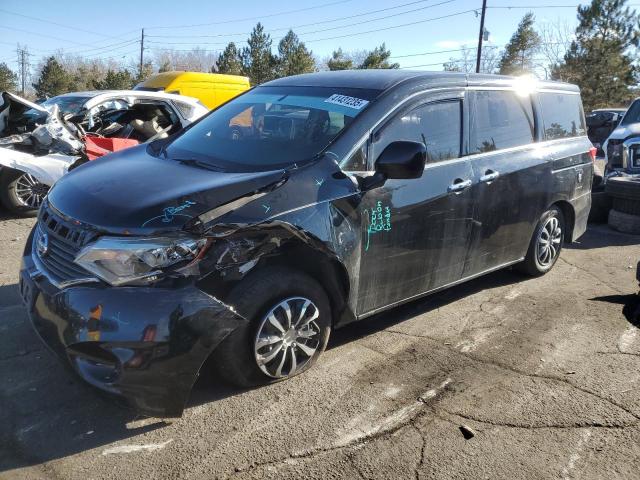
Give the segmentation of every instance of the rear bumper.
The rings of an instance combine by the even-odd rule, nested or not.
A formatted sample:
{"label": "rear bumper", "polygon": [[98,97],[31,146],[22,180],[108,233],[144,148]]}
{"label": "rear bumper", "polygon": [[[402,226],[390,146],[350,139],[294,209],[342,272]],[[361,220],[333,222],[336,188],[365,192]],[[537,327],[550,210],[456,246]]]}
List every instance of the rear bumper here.
{"label": "rear bumper", "polygon": [[86,382],[102,390],[121,397],[136,410],[147,415],[162,417],[180,416],[203,363],[219,343],[230,333],[246,321],[228,307],[192,285],[175,288],[80,286],[58,289],[36,267],[29,252],[25,252],[20,275],[20,291],[33,326],[44,343],[69,367]]}

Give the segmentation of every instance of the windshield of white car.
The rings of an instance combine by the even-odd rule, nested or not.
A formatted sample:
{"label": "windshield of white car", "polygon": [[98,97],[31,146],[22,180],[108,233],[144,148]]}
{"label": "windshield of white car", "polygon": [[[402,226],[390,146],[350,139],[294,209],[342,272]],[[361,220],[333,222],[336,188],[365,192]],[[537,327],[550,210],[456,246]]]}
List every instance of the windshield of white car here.
{"label": "windshield of white car", "polygon": [[197,160],[224,171],[263,171],[290,167],[318,157],[352,122],[381,91],[374,90],[324,87],[265,86],[258,87],[220,107],[187,130],[168,145],[164,153],[168,158]]}
{"label": "windshield of white car", "polygon": [[[46,100],[39,104],[49,110],[53,105],[57,105],[62,115],[72,114],[74,116],[79,114],[84,108],[85,104],[89,98],[85,96],[57,96]],[[28,109],[23,114],[27,116],[36,118],[42,116],[43,113],[34,109]]]}

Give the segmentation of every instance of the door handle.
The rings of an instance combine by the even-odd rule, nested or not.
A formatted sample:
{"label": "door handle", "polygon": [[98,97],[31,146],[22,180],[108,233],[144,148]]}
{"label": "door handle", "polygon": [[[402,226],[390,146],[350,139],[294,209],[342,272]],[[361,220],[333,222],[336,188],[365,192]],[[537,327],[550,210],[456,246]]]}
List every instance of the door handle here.
{"label": "door handle", "polygon": [[480,182],[489,182],[494,180],[500,176],[499,172],[491,170],[487,170],[484,175],[480,177]]}
{"label": "door handle", "polygon": [[450,192],[460,192],[464,190],[472,185],[472,181],[468,179],[467,180],[457,179],[456,179],[453,184],[449,185],[448,190]]}

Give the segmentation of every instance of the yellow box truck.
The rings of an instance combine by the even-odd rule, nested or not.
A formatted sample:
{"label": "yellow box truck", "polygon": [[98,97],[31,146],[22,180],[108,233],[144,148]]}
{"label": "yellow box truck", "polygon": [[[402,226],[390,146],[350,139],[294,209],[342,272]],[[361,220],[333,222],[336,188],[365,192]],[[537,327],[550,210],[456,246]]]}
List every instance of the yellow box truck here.
{"label": "yellow box truck", "polygon": [[212,109],[243,92],[249,89],[250,85],[248,77],[233,75],[197,72],[171,71],[154,74],[136,86],[134,90],[161,91],[193,97],[199,99],[207,108]]}

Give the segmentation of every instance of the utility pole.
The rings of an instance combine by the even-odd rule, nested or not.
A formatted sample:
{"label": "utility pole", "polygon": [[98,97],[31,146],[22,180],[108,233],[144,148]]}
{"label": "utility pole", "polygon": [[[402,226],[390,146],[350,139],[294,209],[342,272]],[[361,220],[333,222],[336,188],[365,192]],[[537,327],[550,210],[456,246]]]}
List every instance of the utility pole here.
{"label": "utility pole", "polygon": [[140,80],[142,80],[142,76],[144,61],[144,27],[141,32],[140,53],[140,57],[139,74]]}
{"label": "utility pole", "polygon": [[28,53],[26,48],[18,46],[17,51],[18,57],[18,61],[20,66],[21,86],[21,96],[25,96],[28,65]]}
{"label": "utility pole", "polygon": [[482,52],[482,46],[484,34],[484,27],[486,8],[486,0],[483,0],[482,7],[480,25],[478,45],[477,54],[476,69],[476,73],[480,73],[481,58]]}

